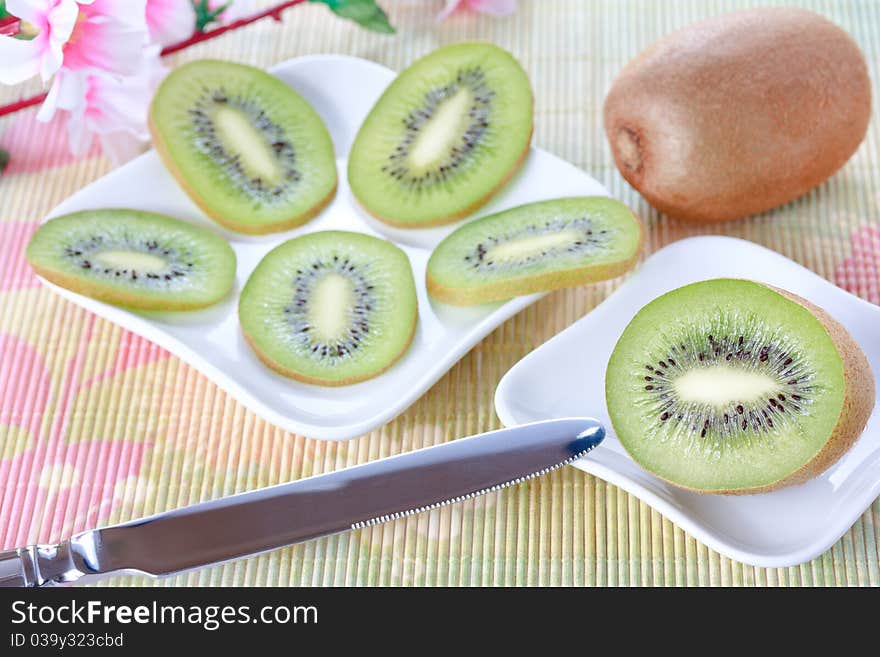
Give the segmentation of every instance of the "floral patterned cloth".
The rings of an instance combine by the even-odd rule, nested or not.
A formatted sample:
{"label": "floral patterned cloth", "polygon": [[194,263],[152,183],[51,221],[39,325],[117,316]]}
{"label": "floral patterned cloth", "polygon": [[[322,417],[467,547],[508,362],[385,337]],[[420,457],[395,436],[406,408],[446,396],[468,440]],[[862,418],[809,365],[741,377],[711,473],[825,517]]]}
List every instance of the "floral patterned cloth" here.
{"label": "floral patterned cloth", "polygon": [[[495,330],[399,419],[368,435],[346,443],[326,443],[284,433],[244,409],[198,373],[154,345],[84,311],[41,287],[23,260],[23,249],[41,217],[74,191],[111,169],[96,150],[77,162],[69,156],[59,124],[38,124],[29,110],[0,120],[0,143],[13,157],[0,181],[0,549],[37,541],[54,541],[76,531],[342,467],[497,427],[491,399],[498,380],[518,359],[590,310],[613,290],[618,281],[554,293]],[[664,3],[564,0],[522,1],[515,15],[499,19],[473,12],[456,12],[440,25],[435,21],[444,1],[402,0],[387,4],[399,35],[388,37],[367,33],[313,5],[290,10],[283,24],[261,23],[173,57],[169,65],[204,56],[232,58],[263,66],[291,57],[320,52],[343,52],[372,59],[397,69],[437,45],[466,39],[487,38],[515,52],[531,74],[536,92],[536,143],[592,173],[639,213],[648,227],[648,251],[689,235],[722,232],[772,247],[872,303],[880,303],[880,122],[875,115],[867,141],[841,173],[802,199],[760,217],[704,229],[659,216],[622,179],[613,166],[601,127],[601,100],[615,72],[644,45],[673,28],[748,1],[693,3],[664,12]],[[567,467],[544,478],[443,509],[175,578],[171,584],[325,585],[330,584],[415,584],[880,585],[880,506],[878,501],[828,553],[795,569],[763,569],[744,566],[712,552],[633,497],[580,471]],[[831,16],[873,54],[880,35],[880,6],[868,0],[835,3],[801,2]],[[117,578],[111,582],[149,584],[146,578]],[[0,101],[12,100],[17,92],[0,87]],[[868,57],[874,80],[880,80],[876,57]]]}

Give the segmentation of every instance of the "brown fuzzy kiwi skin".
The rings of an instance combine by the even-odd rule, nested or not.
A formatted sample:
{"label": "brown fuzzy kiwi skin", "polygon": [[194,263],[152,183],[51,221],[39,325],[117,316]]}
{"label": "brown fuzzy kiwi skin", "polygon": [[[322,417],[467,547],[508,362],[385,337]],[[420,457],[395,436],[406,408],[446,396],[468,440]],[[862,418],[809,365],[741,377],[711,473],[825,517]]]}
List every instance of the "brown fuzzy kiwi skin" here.
{"label": "brown fuzzy kiwi skin", "polygon": [[330,202],[335,196],[338,186],[338,177],[329,193],[305,213],[279,221],[257,224],[247,224],[231,221],[226,217],[216,212],[189,182],[179,169],[165,146],[164,141],[154,122],[151,111],[148,120],[148,127],[151,134],[153,145],[166,167],[181,187],[195,204],[209,217],[225,228],[238,233],[252,235],[263,235],[291,230],[305,224],[320,213]]}
{"label": "brown fuzzy kiwi skin", "polygon": [[760,489],[754,489],[749,492],[760,492],[805,482],[819,475],[840,459],[851,447],[862,433],[872,412],[875,402],[875,382],[871,368],[864,353],[846,329],[823,309],[795,294],[773,286],[765,285],[810,311],[821,323],[834,343],[843,362],[845,386],[843,406],[831,435],[821,450],[808,462],[799,469],[780,481]]}
{"label": "brown fuzzy kiwi skin", "polygon": [[631,61],[615,79],[604,105],[605,130],[617,165],[623,177],[656,208],[672,217],[700,223],[716,223],[755,214],[791,201],[827,179],[850,158],[864,138],[871,112],[871,85],[864,56],[852,38],[834,23],[810,11],[793,8],[765,8],[735,12],[703,21],[666,36]]}
{"label": "brown fuzzy kiwi skin", "polygon": [[638,217],[632,213],[639,229],[639,237],[637,245],[632,256],[624,260],[600,265],[589,265],[578,269],[559,272],[549,272],[525,279],[502,281],[482,287],[477,291],[446,287],[438,282],[426,272],[426,285],[429,295],[439,302],[459,306],[467,306],[487,303],[509,299],[513,297],[577,286],[615,278],[631,270],[639,260],[644,242],[644,227]]}
{"label": "brown fuzzy kiwi skin", "polygon": [[850,448],[862,433],[872,412],[875,402],[875,383],[872,371],[865,355],[846,329],[823,309],[788,291],[763,283],[758,283],[778,293],[803,307],[816,317],[828,333],[843,361],[845,388],[842,408],[831,434],[821,449],[806,463],[797,470],[777,481],[763,486],[737,489],[706,490],[685,486],[652,473],[659,478],[679,488],[698,493],[725,495],[744,495],[770,492],[778,489],[803,483],[818,476],[839,460]]}
{"label": "brown fuzzy kiwi skin", "polygon": [[500,190],[504,188],[522,167],[531,149],[531,140],[534,130],[533,125],[525,147],[511,168],[499,182],[483,196],[473,202],[458,212],[450,215],[425,221],[413,222],[401,222],[374,212],[369,208],[352,192],[352,196],[357,200],[358,204],[365,212],[379,221],[396,228],[409,229],[430,228],[449,224],[469,216],[493,198]]}
{"label": "brown fuzzy kiwi skin", "polygon": [[242,326],[242,332],[246,340],[262,363],[274,371],[284,376],[304,383],[332,387],[338,387],[352,384],[375,378],[389,369],[406,353],[411,345],[415,335],[418,322],[418,313],[417,308],[412,323],[412,328],[408,339],[398,354],[381,369],[363,376],[334,380],[311,377],[287,368],[268,357],[259,347],[256,341],[252,339]]}

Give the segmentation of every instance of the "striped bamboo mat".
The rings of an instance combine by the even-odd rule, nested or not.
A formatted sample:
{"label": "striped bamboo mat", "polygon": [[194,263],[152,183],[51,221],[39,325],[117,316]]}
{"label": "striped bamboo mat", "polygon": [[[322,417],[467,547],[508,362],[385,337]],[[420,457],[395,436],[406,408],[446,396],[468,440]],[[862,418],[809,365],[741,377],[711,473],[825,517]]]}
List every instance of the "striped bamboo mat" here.
{"label": "striped bamboo mat", "polygon": [[[350,443],[325,443],[280,431],[239,406],[203,376],[150,343],[97,318],[41,288],[24,263],[21,251],[39,218],[68,195],[111,169],[98,153],[78,162],[66,155],[63,126],[36,124],[32,110],[0,121],[0,144],[13,155],[0,187],[0,547],[59,539],[71,532],[318,473],[498,427],[491,400],[496,383],[516,361],[593,308],[619,283],[615,282],[553,293],[497,329],[397,420]],[[722,558],[625,492],[570,467],[539,480],[421,515],[175,578],[159,585],[880,585],[880,501],[876,503],[830,551],[810,563],[787,569],[757,569]],[[399,69],[436,46],[467,39],[489,39],[514,52],[531,74],[536,94],[536,144],[591,172],[640,214],[648,227],[648,252],[687,236],[711,232],[658,216],[622,179],[614,168],[601,129],[601,102],[615,72],[644,46],[666,32],[700,18],[751,4],[729,0],[603,0],[522,0],[519,13],[505,20],[460,13],[441,26],[433,22],[439,0],[384,0],[399,33],[394,38],[370,34],[331,16],[323,6],[307,5],[287,12],[284,24],[261,23],[174,56],[173,63],[206,56],[230,58],[261,66],[309,53],[350,53]],[[773,248],[863,298],[880,304],[880,121],[876,115],[866,142],[842,172],[803,199],[768,214],[712,229]],[[796,2],[817,10],[843,25],[865,49],[874,79],[880,81],[880,5],[874,0]],[[115,584],[150,584],[145,578],[116,578]],[[0,101],[12,100],[21,90],[2,89]]]}

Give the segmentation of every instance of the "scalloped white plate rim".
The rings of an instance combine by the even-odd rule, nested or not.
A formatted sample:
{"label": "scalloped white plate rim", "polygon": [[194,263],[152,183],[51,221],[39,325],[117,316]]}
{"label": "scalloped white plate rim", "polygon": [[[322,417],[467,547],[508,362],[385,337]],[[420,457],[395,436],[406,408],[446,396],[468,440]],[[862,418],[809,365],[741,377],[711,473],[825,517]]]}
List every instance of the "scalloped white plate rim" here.
{"label": "scalloped white plate rim", "polygon": [[[654,253],[623,285],[583,318],[525,356],[506,373],[496,388],[495,407],[500,420],[506,426],[545,419],[539,410],[528,407],[532,399],[558,394],[562,399],[554,414],[592,415],[601,420],[608,430],[604,444],[572,465],[617,486],[639,498],[711,548],[738,561],[761,567],[787,567],[804,563],[824,553],[837,542],[880,495],[880,404],[876,404],[861,438],[841,460],[811,482],[760,495],[740,496],[699,495],[674,487],[642,470],[628,455],[617,440],[609,420],[603,392],[598,398],[595,382],[589,383],[588,399],[579,400],[571,389],[573,381],[565,369],[573,367],[571,343],[589,338],[589,348],[595,348],[592,371],[582,375],[599,378],[602,389],[608,358],[620,332],[640,307],[662,293],[688,283],[723,276],[750,278],[782,286],[834,312],[859,342],[868,357],[876,381],[880,384],[880,308],[848,293],[800,265],[771,250],[745,240],[715,235],[680,240]],[[816,522],[812,534],[787,549],[763,540],[756,523],[776,524],[779,532],[786,532],[784,509]],[[723,524],[729,514],[743,524],[737,531],[720,532],[711,523]],[[831,516],[824,520],[808,515],[821,503]],[[554,373],[546,381],[540,378],[541,371]],[[581,400],[591,407],[570,408]],[[540,390],[542,382],[555,388]],[[556,352],[566,348],[564,359]],[[699,511],[705,505],[716,510]]]}
{"label": "scalloped white plate rim", "polygon": [[[41,280],[59,295],[155,343],[198,370],[249,409],[284,430],[323,440],[346,440],[362,435],[388,422],[409,407],[473,347],[500,324],[542,296],[532,295],[472,309],[459,309],[429,302],[424,283],[424,267],[431,247],[461,223],[434,229],[404,231],[380,224],[361,211],[350,196],[345,179],[345,158],[358,125],[396,73],[375,62],[345,55],[312,55],[288,60],[268,69],[306,97],[323,117],[334,140],[339,171],[339,189],[333,202],[315,219],[298,229],[260,238],[235,234],[210,221],[182,192],[151,150],[73,194],[48,214],[47,218],[83,209],[106,207],[131,207],[166,213],[208,227],[230,239],[238,257],[236,292],[215,307],[189,314],[140,313],[109,305]],[[231,349],[243,367],[239,369],[209,355],[217,343],[185,342],[173,333],[204,320],[207,338],[213,316],[230,336],[229,322],[240,289],[259,258],[255,256],[296,235],[327,229],[345,229],[383,236],[396,242],[411,259],[418,289],[420,322],[413,345],[393,367],[378,377],[358,384],[336,388],[313,386],[281,377],[261,364],[241,338],[229,338],[221,347]],[[474,216],[492,213],[527,202],[567,195],[608,195],[603,185],[574,165],[533,146],[524,166],[509,185]],[[293,411],[271,404],[275,390],[300,404]],[[339,412],[312,413],[312,403],[340,410],[356,402],[361,405],[344,416]],[[150,184],[158,189],[143,191]]]}

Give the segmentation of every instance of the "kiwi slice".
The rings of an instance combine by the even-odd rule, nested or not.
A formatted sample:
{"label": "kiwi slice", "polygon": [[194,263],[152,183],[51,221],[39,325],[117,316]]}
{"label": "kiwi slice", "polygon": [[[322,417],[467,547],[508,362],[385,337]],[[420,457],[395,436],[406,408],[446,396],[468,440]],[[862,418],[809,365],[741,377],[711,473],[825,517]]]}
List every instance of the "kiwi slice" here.
{"label": "kiwi slice", "polygon": [[211,305],[223,298],[232,289],[236,271],[236,257],[230,245],[222,238],[209,230],[162,215],[128,209],[101,209],[73,213],[47,221],[33,235],[27,247],[26,258],[37,273],[52,283],[102,301],[137,309],[166,311],[195,309]]}
{"label": "kiwi slice", "polygon": [[640,465],[670,483],[700,492],[729,494],[767,491],[806,480],[823,472],[849,448],[864,428],[874,403],[874,381],[867,359],[845,329],[821,309],[788,292],[746,280],[718,279],[695,283],[666,293],[641,309],[626,328],[611,355],[606,374],[606,395],[609,414],[619,441]]}
{"label": "kiwi slice", "polygon": [[637,260],[642,242],[642,228],[639,220],[625,205],[613,199],[602,197],[574,197],[528,204],[469,222],[446,237],[433,251],[427,267],[427,285],[429,293],[439,301],[457,305],[478,304],[611,278],[629,270]]}
{"label": "kiwi slice", "polygon": [[317,214],[333,198],[337,183],[334,149],[330,136],[319,115],[299,94],[279,79],[253,67],[221,61],[201,60],[179,67],[166,78],[156,92],[149,114],[149,123],[155,146],[166,165],[187,193],[208,215],[227,228],[243,233],[262,234],[285,230],[301,225]]}
{"label": "kiwi slice", "polygon": [[489,43],[463,43],[436,50],[404,70],[380,97],[359,130],[349,155],[348,178],[353,193],[368,213],[394,226],[416,228],[448,223],[472,213],[502,187],[520,167],[528,152],[533,122],[533,96],[527,75],[511,54]]}
{"label": "kiwi slice", "polygon": [[409,260],[402,250],[388,241],[364,234],[340,231],[324,231],[304,235],[285,242],[268,253],[252,273],[240,296],[239,315],[244,335],[264,364],[286,376],[310,383],[326,385],[345,385],[374,377],[390,367],[408,348],[413,338],[417,322],[417,297]]}

